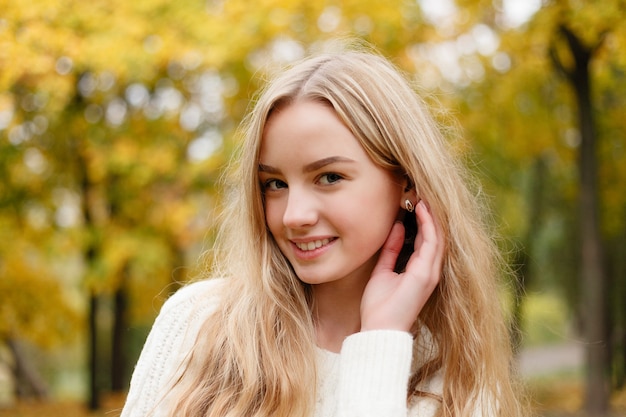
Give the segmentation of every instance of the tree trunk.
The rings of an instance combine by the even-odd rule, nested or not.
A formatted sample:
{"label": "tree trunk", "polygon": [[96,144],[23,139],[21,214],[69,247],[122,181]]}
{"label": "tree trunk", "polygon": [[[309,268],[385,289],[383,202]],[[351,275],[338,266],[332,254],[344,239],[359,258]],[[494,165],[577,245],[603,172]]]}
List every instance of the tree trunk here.
{"label": "tree trunk", "polygon": [[610,382],[610,360],[608,338],[608,328],[609,316],[607,306],[607,298],[608,283],[605,271],[604,256],[600,227],[599,214],[598,179],[596,144],[596,137],[591,100],[591,82],[589,66],[595,48],[586,47],[576,35],[567,28],[563,27],[562,31],[574,60],[574,67],[569,72],[569,80],[576,94],[581,140],[579,159],[580,191],[580,210],[582,293],[581,301],[582,305],[583,327],[586,345],[586,364],[585,411],[591,415],[596,416],[606,415],[609,408]]}
{"label": "tree trunk", "polygon": [[126,352],[127,352],[128,312],[128,300],[127,289],[128,271],[126,267],[122,271],[123,277],[119,288],[116,290],[114,298],[114,308],[112,344],[111,389],[115,392],[121,392],[126,390],[128,383],[127,378],[128,358]]}
{"label": "tree trunk", "polygon": [[98,373],[99,369],[98,364],[98,339],[97,335],[98,331],[97,321],[98,311],[98,296],[92,292],[89,297],[89,370],[89,399],[88,404],[90,410],[96,410],[100,408],[100,393],[98,381]]}
{"label": "tree trunk", "polygon": [[[95,262],[98,257],[99,249],[100,244],[95,236],[97,226],[92,210],[93,185],[90,181],[88,173],[88,162],[81,141],[83,139],[78,138],[74,140],[74,146],[72,150],[75,154],[76,167],[79,186],[81,193],[82,207],[81,208],[85,224],[84,227],[90,234],[83,253],[84,260],[87,270],[93,270]],[[98,310],[99,295],[92,282],[88,291],[88,301],[89,305],[88,320],[88,359],[89,375],[88,406],[90,410],[96,410],[100,408],[100,397],[98,379]],[[81,99],[77,94],[78,103]]]}
{"label": "tree trunk", "polygon": [[613,322],[611,327],[612,331],[611,357],[613,370],[612,374],[614,383],[613,386],[616,390],[620,390],[624,388],[626,380],[626,307],[623,301],[626,300],[626,234],[622,229],[622,233],[614,237],[608,247],[607,255],[609,259],[607,271],[612,278],[610,304],[612,311]]}
{"label": "tree trunk", "polygon": [[46,383],[39,373],[36,368],[31,365],[19,343],[14,339],[7,339],[6,343],[13,357],[14,361],[13,374],[14,372],[18,397],[22,398],[32,396],[36,398],[43,399],[48,397],[48,389]]}

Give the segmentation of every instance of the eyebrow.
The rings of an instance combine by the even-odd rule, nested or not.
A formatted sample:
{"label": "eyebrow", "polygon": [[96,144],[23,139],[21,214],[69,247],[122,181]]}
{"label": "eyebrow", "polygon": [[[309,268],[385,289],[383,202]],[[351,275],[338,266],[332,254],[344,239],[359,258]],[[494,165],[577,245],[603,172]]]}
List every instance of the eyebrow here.
{"label": "eyebrow", "polygon": [[[335,163],[343,162],[352,163],[357,162],[352,159],[340,156],[333,156],[325,158],[313,162],[304,166],[303,168],[303,172],[306,173],[312,172],[320,169],[328,165]],[[279,169],[271,166],[259,163],[258,167],[260,172],[275,174],[280,173]]]}

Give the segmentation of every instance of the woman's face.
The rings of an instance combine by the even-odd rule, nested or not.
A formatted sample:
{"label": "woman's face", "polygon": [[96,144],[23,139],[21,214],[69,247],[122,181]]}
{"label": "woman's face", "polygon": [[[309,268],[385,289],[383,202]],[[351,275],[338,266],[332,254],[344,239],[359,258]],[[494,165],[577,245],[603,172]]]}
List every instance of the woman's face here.
{"label": "woman's face", "polygon": [[373,163],[358,141],[337,116],[332,107],[313,101],[299,101],[276,110],[269,118],[262,139],[259,166],[259,179],[264,192],[266,223],[282,253],[286,256],[300,279],[308,284],[321,284],[345,280],[367,281],[377,260],[379,252],[398,214],[403,194],[403,184],[390,172]]}

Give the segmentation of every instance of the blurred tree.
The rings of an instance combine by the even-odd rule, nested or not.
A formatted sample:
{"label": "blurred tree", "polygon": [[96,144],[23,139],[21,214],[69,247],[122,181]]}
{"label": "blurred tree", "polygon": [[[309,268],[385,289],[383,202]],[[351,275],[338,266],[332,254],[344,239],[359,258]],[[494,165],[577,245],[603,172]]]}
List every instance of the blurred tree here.
{"label": "blurred tree", "polygon": [[[32,345],[47,347],[56,347],[64,343],[74,342],[74,336],[80,327],[79,312],[72,304],[68,292],[63,288],[57,273],[41,266],[44,260],[38,258],[46,255],[36,248],[15,229],[10,229],[10,224],[3,222],[3,226],[0,238],[3,256],[0,260],[0,343],[7,345],[14,356],[13,370],[18,393],[22,396],[48,397],[49,391],[48,385],[37,368],[29,362],[26,347]],[[13,277],[19,277],[19,282],[14,282]],[[40,314],[43,310],[48,314]]]}
{"label": "blurred tree", "polygon": [[600,47],[604,38],[604,33],[600,34],[594,45],[588,46],[570,29],[567,23],[562,23],[558,30],[559,34],[565,38],[567,48],[573,59],[573,63],[568,67],[559,56],[556,47],[558,40],[553,41],[550,52],[555,67],[565,76],[575,93],[578,110],[578,123],[580,131],[579,171],[580,181],[580,220],[582,264],[582,306],[585,316],[583,331],[587,341],[587,363],[586,408],[589,413],[600,415],[606,414],[609,407],[610,383],[610,368],[609,345],[596,342],[609,340],[609,323],[606,308],[608,296],[608,277],[605,270],[605,256],[600,232],[599,215],[598,167],[596,130],[594,113],[592,109],[590,65],[596,50]]}
{"label": "blurred tree", "polygon": [[[91,408],[98,407],[98,368],[100,342],[97,318],[100,298],[116,294],[114,353],[114,388],[126,385],[124,368],[129,368],[119,354],[127,349],[123,340],[129,316],[124,299],[134,300],[133,312],[149,320],[153,316],[153,298],[172,278],[171,271],[183,263],[182,254],[202,236],[206,223],[197,212],[205,209],[214,179],[212,172],[219,164],[220,135],[207,136],[207,132],[216,132],[221,122],[220,91],[195,91],[193,83],[205,76],[206,67],[193,74],[175,60],[186,53],[184,42],[176,40],[177,34],[165,29],[158,37],[151,32],[153,22],[140,5],[129,8],[121,1],[112,12],[109,3],[85,5],[40,1],[26,7],[3,1],[2,42],[9,54],[3,60],[1,109],[3,130],[2,168],[8,172],[6,187],[13,197],[3,202],[2,208],[28,214],[26,221],[16,219],[28,229],[45,227],[50,233],[59,229],[75,233],[70,252],[82,253],[86,275],[82,282],[88,296],[91,355]],[[15,287],[24,277],[11,270],[4,282]],[[188,4],[185,10],[188,16],[198,15],[194,4]],[[168,20],[168,6],[158,14]],[[19,335],[27,330],[22,326],[13,330]],[[19,312],[23,307],[12,302],[10,306]],[[42,244],[50,235],[41,233]],[[164,42],[177,51],[165,50]],[[190,73],[187,79],[181,80],[184,72]],[[123,32],[108,32],[112,27]],[[2,251],[2,259],[10,255]]]}
{"label": "blurred tree", "polygon": [[[606,186],[607,177],[599,178],[598,165],[605,163],[612,165],[611,159],[617,157],[623,160],[622,152],[624,136],[616,141],[607,138],[605,142],[621,143],[616,149],[617,155],[602,155],[596,133],[598,128],[595,115],[605,110],[592,102],[598,102],[604,91],[597,92],[592,88],[598,75],[595,68],[611,68],[624,58],[620,56],[614,40],[626,40],[623,25],[626,11],[620,1],[607,1],[586,5],[560,1],[543,8],[528,33],[541,33],[547,36],[543,53],[547,54],[558,75],[563,74],[574,94],[569,131],[575,132],[578,151],[578,188],[579,213],[580,293],[577,310],[582,321],[582,332],[586,342],[586,373],[585,410],[591,415],[604,415],[608,414],[611,385],[611,328],[616,321],[613,314],[622,302],[611,306],[607,303],[610,284],[618,281],[607,276],[608,266],[603,247],[612,232],[601,235],[601,222],[616,221],[602,218],[600,208],[608,202],[600,199],[608,190]],[[621,77],[614,77],[611,88],[619,88]],[[614,36],[613,44],[605,44],[608,36]],[[623,213],[624,205],[620,202],[621,206],[612,209]],[[626,178],[621,177],[618,181],[624,184]],[[624,108],[624,101],[615,104]],[[624,235],[623,223],[620,227]]]}
{"label": "blurred tree", "polygon": [[[612,256],[605,258],[602,249],[607,241],[623,241],[625,235],[623,190],[626,178],[623,174],[624,148],[623,117],[614,116],[625,111],[626,103],[615,93],[625,89],[623,73],[626,10],[622,1],[610,0],[592,3],[561,1],[537,2],[522,21],[515,20],[523,11],[519,3],[509,1],[495,2],[458,0],[459,13],[470,17],[472,28],[464,33],[445,34],[439,43],[417,49],[419,62],[427,72],[435,67],[454,93],[452,99],[461,109],[461,125],[466,127],[474,148],[484,162],[480,167],[498,210],[505,220],[505,235],[515,237],[520,243],[515,257],[521,284],[535,286],[559,282],[580,322],[587,348],[585,409],[592,415],[607,414],[610,385],[610,369],[624,376],[623,341],[612,341],[612,334],[624,335],[624,309],[615,296],[609,305],[608,293],[624,287],[623,263],[615,253],[623,254],[623,245],[611,245]],[[547,192],[538,191],[538,181],[543,181]],[[441,60],[441,50],[447,49],[447,60]],[[486,48],[485,40],[490,40],[495,47]]]}

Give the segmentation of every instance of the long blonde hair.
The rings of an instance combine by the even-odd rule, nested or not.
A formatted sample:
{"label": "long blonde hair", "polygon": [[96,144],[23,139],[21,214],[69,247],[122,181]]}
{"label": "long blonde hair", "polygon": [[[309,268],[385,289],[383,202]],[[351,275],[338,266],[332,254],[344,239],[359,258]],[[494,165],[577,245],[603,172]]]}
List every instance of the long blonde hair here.
{"label": "long blonde hair", "polygon": [[476,409],[494,409],[490,415],[519,416],[523,414],[511,376],[511,348],[499,298],[497,279],[503,268],[497,250],[482,219],[482,210],[470,188],[462,164],[450,155],[446,140],[409,83],[386,59],[370,51],[346,50],[309,58],[278,75],[264,90],[242,126],[243,140],[236,155],[227,197],[228,202],[217,239],[212,275],[228,278],[222,289],[218,311],[204,325],[182,377],[173,388],[178,399],[177,416],[308,416],[312,413],[315,396],[315,346],[310,307],[310,288],[296,276],[266,227],[263,200],[258,178],[259,149],[266,121],[275,108],[297,100],[317,100],[331,105],[374,162],[387,169],[404,174],[415,187],[418,196],[428,202],[442,229],[447,244],[441,281],[417,320],[414,335],[416,344],[422,342],[421,326],[429,330],[437,353],[411,376],[408,397],[423,395],[417,387],[439,369],[443,372],[444,384],[440,415],[447,417],[471,416]]}

